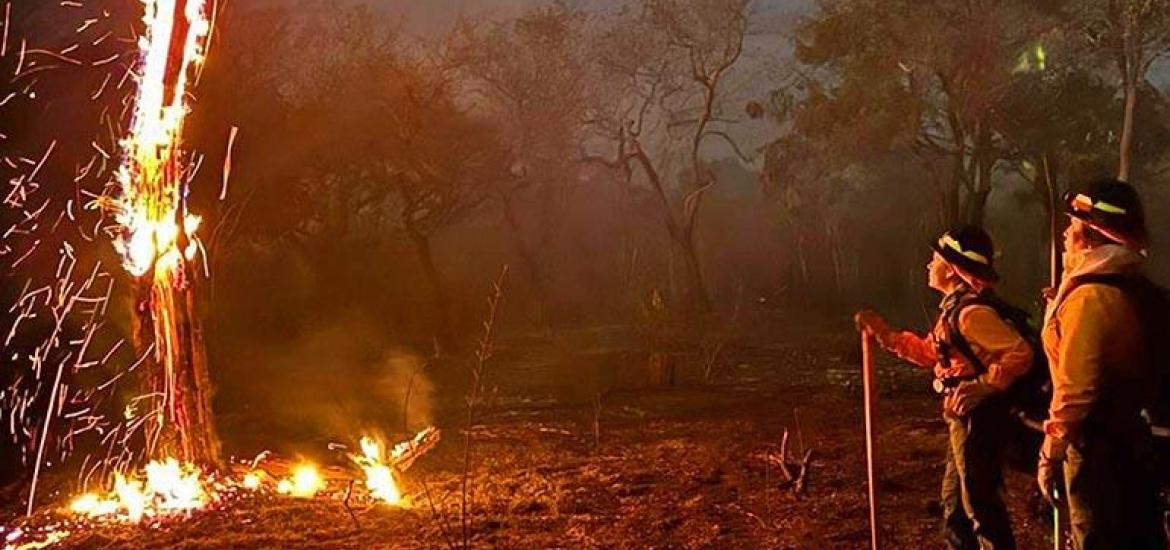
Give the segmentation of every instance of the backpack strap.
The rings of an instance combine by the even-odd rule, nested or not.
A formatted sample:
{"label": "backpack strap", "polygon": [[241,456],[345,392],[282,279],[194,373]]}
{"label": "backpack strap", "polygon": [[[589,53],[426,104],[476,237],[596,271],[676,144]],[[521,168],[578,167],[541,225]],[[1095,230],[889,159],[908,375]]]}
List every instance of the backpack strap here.
{"label": "backpack strap", "polygon": [[947,336],[948,343],[973,365],[978,375],[987,372],[987,367],[974,351],[969,342],[959,328],[959,318],[963,310],[971,306],[983,306],[992,308],[1000,319],[1014,330],[1036,351],[1035,343],[1029,337],[1028,313],[1005,301],[992,291],[988,290],[981,293],[961,298],[951,307],[945,311],[942,318]]}
{"label": "backpack strap", "polygon": [[958,300],[956,304],[945,311],[941,318],[943,322],[948,344],[953,347],[967,360],[972,364],[977,374],[983,374],[987,369],[974,351],[969,342],[959,329],[959,319],[961,312],[969,306],[984,305],[994,307],[985,295],[979,294],[969,298],[963,297]]}
{"label": "backpack strap", "polygon": [[1119,289],[1128,295],[1131,292],[1135,289],[1136,285],[1142,282],[1143,276],[1137,274],[1115,273],[1099,273],[1076,276],[1072,279],[1070,288],[1065,294],[1066,298],[1075,289],[1087,284],[1097,284],[1109,286]]}

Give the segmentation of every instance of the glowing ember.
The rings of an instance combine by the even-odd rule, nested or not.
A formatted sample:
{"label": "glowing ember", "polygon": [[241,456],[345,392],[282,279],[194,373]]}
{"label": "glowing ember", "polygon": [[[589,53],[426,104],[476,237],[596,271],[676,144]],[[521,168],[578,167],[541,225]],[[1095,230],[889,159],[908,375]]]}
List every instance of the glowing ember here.
{"label": "glowing ember", "polygon": [[291,478],[282,479],[277,486],[278,493],[300,498],[311,498],[324,488],[324,482],[315,465],[308,463],[302,463],[295,468]]}
{"label": "glowing ember", "polygon": [[262,478],[260,473],[256,472],[248,472],[243,479],[242,484],[245,489],[254,490],[258,489],[262,483]]}
{"label": "glowing ember", "polygon": [[102,499],[95,493],[87,493],[74,499],[69,508],[72,512],[83,515],[96,516],[102,516],[111,515],[117,512],[118,508],[118,502],[113,499]]}
{"label": "glowing ember", "polygon": [[392,469],[383,462],[383,447],[381,443],[370,437],[363,437],[360,442],[363,453],[361,456],[356,455],[351,458],[361,467],[366,476],[365,484],[372,497],[393,505],[405,505],[395,479]]}
{"label": "glowing ember", "polygon": [[145,480],[128,478],[122,473],[115,474],[115,484],[113,493],[104,497],[92,492],[79,496],[70,503],[69,510],[80,515],[120,521],[139,522],[145,517],[154,517],[203,508],[211,499],[197,468],[188,464],[181,464],[172,457],[161,461],[152,461],[145,469]]}
{"label": "glowing ember", "polygon": [[46,534],[41,538],[23,543],[19,541],[24,537],[25,533],[19,530],[14,530],[5,537],[5,545],[2,550],[37,550],[50,547],[64,539],[70,535],[70,531],[53,531]]}

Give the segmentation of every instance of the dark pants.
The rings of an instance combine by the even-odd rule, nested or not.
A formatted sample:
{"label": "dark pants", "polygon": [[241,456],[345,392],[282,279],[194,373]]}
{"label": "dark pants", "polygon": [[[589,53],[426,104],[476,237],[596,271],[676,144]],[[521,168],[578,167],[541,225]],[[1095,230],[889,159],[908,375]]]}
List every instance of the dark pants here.
{"label": "dark pants", "polygon": [[1151,550],[1165,550],[1167,545],[1162,525],[1163,519],[1154,462],[1152,442],[1148,430],[1136,415],[1127,421],[1094,427],[1086,426],[1082,441],[1070,448],[1064,469],[1074,549],[1083,550],[1118,549]]}
{"label": "dark pants", "polygon": [[1016,549],[1016,544],[1012,532],[1008,513],[1002,497],[1003,487],[1003,451],[1006,443],[1005,438],[1011,419],[1006,407],[996,401],[987,401],[965,417],[959,418],[944,414],[949,433],[949,445],[941,495],[944,518],[944,533],[948,547],[954,550],[980,549],[991,550]]}

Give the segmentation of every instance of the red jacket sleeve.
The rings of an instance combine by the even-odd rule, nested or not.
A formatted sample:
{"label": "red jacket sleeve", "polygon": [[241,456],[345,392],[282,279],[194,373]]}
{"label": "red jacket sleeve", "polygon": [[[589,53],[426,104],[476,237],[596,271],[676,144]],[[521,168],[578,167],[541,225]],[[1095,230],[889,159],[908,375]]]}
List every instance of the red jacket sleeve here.
{"label": "red jacket sleeve", "polygon": [[923,368],[933,368],[937,361],[937,356],[933,335],[923,337],[909,331],[893,332],[882,344],[884,348],[904,360]]}

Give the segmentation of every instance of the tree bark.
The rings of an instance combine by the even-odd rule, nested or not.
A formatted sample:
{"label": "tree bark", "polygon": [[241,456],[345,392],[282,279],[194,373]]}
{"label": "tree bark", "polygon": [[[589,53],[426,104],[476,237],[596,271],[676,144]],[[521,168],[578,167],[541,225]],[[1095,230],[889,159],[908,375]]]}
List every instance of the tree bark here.
{"label": "tree bark", "polygon": [[513,196],[514,191],[508,191],[502,196],[503,208],[505,221],[513,235],[518,254],[531,279],[537,299],[538,315],[538,322],[543,324],[545,320],[544,310],[547,302],[546,289],[543,273],[541,269],[534,250],[530,247],[525,239],[519,220],[516,214]]}
{"label": "tree bark", "polygon": [[183,290],[173,290],[178,294],[176,302],[182,303],[179,329],[180,341],[185,348],[182,353],[185,359],[182,364],[180,385],[181,391],[178,402],[180,414],[187,424],[187,429],[183,431],[186,440],[184,444],[189,450],[189,456],[197,463],[221,466],[221,446],[215,426],[213,407],[214,386],[211,379],[202,326],[197,313],[194,288],[189,283]]}
{"label": "tree bark", "polygon": [[1137,86],[1128,75],[1125,87],[1124,117],[1120,141],[1118,179],[1122,181],[1129,181],[1131,171],[1133,140],[1136,107],[1137,101]]}
{"label": "tree bark", "polygon": [[1133,139],[1139,75],[1139,68],[1142,64],[1141,41],[1139,35],[1139,23],[1137,10],[1127,2],[1121,8],[1120,16],[1122,28],[1122,51],[1118,58],[1118,62],[1123,81],[1124,101],[1124,114],[1119,146],[1119,156],[1118,179],[1122,181],[1128,181],[1131,171]]}
{"label": "tree bark", "polygon": [[437,334],[436,336],[440,347],[448,350],[454,347],[454,340],[450,310],[450,302],[445,290],[438,270],[435,264],[429,236],[411,229],[410,236],[415,245],[420,262],[432,290],[433,298],[438,316]]}
{"label": "tree bark", "polygon": [[1048,285],[1054,289],[1059,283],[1063,267],[1063,260],[1060,250],[1060,242],[1061,238],[1058,190],[1056,186],[1056,169],[1049,160],[1049,155],[1045,154],[1041,156],[1039,164],[1043,170],[1044,187],[1046,192],[1045,210],[1048,217],[1049,243],[1049,272]]}
{"label": "tree bark", "polygon": [[195,308],[194,290],[189,281],[173,280],[164,277],[156,281],[148,274],[136,285],[134,345],[141,354],[150,349],[149,369],[144,381],[145,390],[160,397],[156,410],[142,412],[147,414],[160,413],[148,422],[146,449],[148,458],[174,457],[184,461],[212,468],[221,468],[220,447],[212,406],[213,389],[201,327]]}
{"label": "tree bark", "polygon": [[965,177],[964,172],[964,163],[962,154],[955,154],[953,162],[953,167],[950,181],[946,183],[946,187],[942,190],[943,198],[943,217],[944,221],[947,226],[952,226],[958,223],[961,218],[960,199],[963,178]]}
{"label": "tree bark", "polygon": [[805,247],[805,237],[800,227],[797,227],[796,239],[798,263],[800,278],[800,287],[803,289],[800,294],[807,297],[807,291],[810,281],[808,265]]}
{"label": "tree bark", "polygon": [[629,156],[630,160],[637,161],[650,181],[652,187],[661,204],[663,219],[670,239],[682,252],[686,264],[687,282],[686,292],[688,305],[702,313],[710,312],[712,307],[703,276],[694,238],[694,234],[702,193],[701,189],[696,189],[689,194],[684,201],[681,225],[678,221],[660,174],[639,144],[635,142],[633,153]]}
{"label": "tree bark", "polygon": [[963,206],[963,222],[979,227],[983,227],[985,220],[986,204],[992,189],[994,169],[996,162],[992,148],[991,133],[986,124],[979,120],[976,125],[974,146],[972,152],[973,184]]}
{"label": "tree bark", "polygon": [[689,232],[684,234],[685,238],[679,244],[682,249],[688,273],[688,277],[690,284],[688,300],[701,313],[709,313],[712,309],[712,304],[707,289],[693,234]]}

